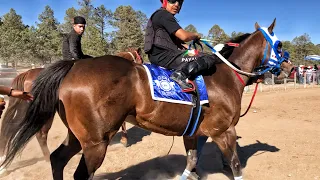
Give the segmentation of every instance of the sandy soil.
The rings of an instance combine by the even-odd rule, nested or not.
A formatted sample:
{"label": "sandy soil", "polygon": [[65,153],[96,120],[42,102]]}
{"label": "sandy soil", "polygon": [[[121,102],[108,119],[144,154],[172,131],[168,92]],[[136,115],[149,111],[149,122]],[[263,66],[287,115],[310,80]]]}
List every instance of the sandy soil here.
{"label": "sandy soil", "polygon": [[[311,89],[301,89],[276,92],[258,92],[252,107],[248,114],[242,118],[236,128],[238,136],[238,151],[243,169],[243,177],[247,180],[271,180],[320,179],[320,128],[320,116],[319,112],[320,104],[320,87]],[[178,179],[178,175],[182,173],[186,164],[184,148],[181,137],[175,137],[173,147],[170,154],[166,156],[171,145],[173,138],[149,132],[129,125],[129,142],[130,146],[126,148],[119,144],[120,134],[117,134],[109,148],[102,166],[97,171],[94,179],[120,179],[124,180],[131,179]],[[39,179],[46,180],[52,179],[51,174],[50,164],[44,160],[39,146],[36,139],[32,139],[20,156],[16,158],[9,168],[9,174],[0,179],[7,180],[28,180]],[[203,155],[200,161],[200,171],[203,179],[229,179],[225,174],[221,173],[222,167],[221,153],[214,143],[208,141],[203,151]],[[67,130],[57,116],[49,135],[49,147],[52,152],[64,140]],[[73,179],[73,173],[80,159],[79,153],[69,163],[65,169],[64,179]],[[251,97],[251,93],[243,95],[242,112],[246,109]]]}

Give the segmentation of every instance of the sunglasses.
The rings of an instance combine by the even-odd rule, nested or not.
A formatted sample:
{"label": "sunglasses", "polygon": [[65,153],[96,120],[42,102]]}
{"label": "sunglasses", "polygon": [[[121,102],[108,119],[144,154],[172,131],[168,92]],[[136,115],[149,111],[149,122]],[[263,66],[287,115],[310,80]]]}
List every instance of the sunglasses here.
{"label": "sunglasses", "polygon": [[167,1],[171,4],[175,4],[177,2],[180,4],[178,5],[182,5],[184,1],[185,0],[169,0]]}

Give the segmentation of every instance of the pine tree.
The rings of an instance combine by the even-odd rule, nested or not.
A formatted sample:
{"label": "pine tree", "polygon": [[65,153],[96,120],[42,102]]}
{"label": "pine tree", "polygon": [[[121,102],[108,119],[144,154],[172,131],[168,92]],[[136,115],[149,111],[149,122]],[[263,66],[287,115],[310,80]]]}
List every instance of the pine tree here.
{"label": "pine tree", "polygon": [[113,18],[114,16],[113,26],[118,29],[115,33],[115,38],[114,42],[116,49],[116,51],[124,51],[128,49],[126,48],[134,48],[143,47],[144,41],[143,32],[142,34],[141,25],[138,16],[137,12],[130,6],[120,6],[115,10]]}
{"label": "pine tree", "polygon": [[54,16],[54,13],[50,6],[46,6],[44,11],[40,14],[38,18],[40,23],[37,23],[36,37],[37,35],[36,41],[37,47],[36,45],[37,52],[38,57],[42,58],[44,63],[48,62],[52,62],[52,60],[54,60],[61,59],[62,49],[61,51],[62,45],[62,37],[59,31],[58,32],[58,27],[59,23],[57,21]]}
{"label": "pine tree", "polygon": [[0,27],[0,56],[2,60],[3,61],[8,65],[9,62],[12,62],[13,64],[17,64],[18,60],[22,58],[23,57],[25,48],[22,39],[23,31],[25,27],[22,22],[22,18],[20,15],[16,14],[15,10],[11,8],[9,12],[3,16],[2,23]]}

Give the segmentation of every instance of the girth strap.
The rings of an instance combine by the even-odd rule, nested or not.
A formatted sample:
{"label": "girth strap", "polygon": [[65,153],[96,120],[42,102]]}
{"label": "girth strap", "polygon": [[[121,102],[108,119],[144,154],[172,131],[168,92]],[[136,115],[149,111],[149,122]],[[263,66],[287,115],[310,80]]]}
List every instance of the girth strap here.
{"label": "girth strap", "polygon": [[187,135],[188,136],[193,136],[193,135],[198,127],[199,119],[201,112],[202,108],[200,104],[200,96],[198,88],[197,83],[193,83],[196,90],[191,92],[193,103],[194,104],[191,110],[190,117],[188,121],[188,123],[184,132],[181,136]]}

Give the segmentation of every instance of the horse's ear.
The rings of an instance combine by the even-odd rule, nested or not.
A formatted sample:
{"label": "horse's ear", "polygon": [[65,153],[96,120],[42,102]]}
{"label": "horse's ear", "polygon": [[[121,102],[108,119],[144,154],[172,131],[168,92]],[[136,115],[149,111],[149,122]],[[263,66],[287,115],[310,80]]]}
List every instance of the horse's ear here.
{"label": "horse's ear", "polygon": [[272,34],[273,32],[273,30],[276,24],[276,17],[273,21],[273,22],[268,28],[269,33]]}
{"label": "horse's ear", "polygon": [[137,53],[140,54],[141,54],[141,50],[140,46],[137,50]]}
{"label": "horse's ear", "polygon": [[261,27],[260,26],[256,21],[255,25],[255,29],[257,30]]}

